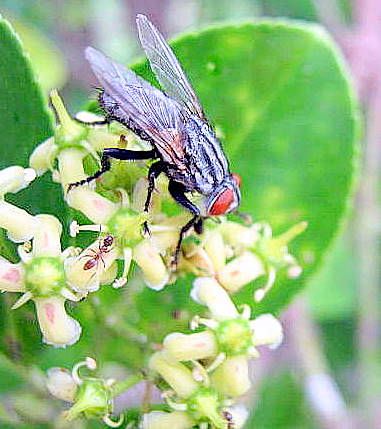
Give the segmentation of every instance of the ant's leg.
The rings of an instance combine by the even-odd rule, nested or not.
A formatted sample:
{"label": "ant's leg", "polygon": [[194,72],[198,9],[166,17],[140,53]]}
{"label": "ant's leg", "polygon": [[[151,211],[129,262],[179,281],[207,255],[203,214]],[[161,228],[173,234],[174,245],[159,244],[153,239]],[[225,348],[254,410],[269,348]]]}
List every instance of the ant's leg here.
{"label": "ant's leg", "polygon": [[[148,212],[152,197],[153,192],[155,187],[155,181],[159,175],[167,170],[167,165],[162,161],[158,161],[150,166],[148,174],[148,186],[147,195],[144,207],[144,212]],[[147,220],[143,225],[144,232],[147,234],[151,233],[149,231]]]}
{"label": "ant's leg", "polygon": [[199,208],[188,199],[185,194],[185,189],[183,185],[177,182],[171,181],[170,180],[168,188],[169,192],[174,199],[178,203],[194,214],[193,218],[189,221],[181,228],[180,233],[179,239],[177,243],[174,255],[173,263],[174,270],[177,266],[179,253],[180,253],[181,245],[186,233],[193,227],[195,227],[196,232],[200,233],[202,229],[202,217],[201,219]]}
{"label": "ant's leg", "polygon": [[101,169],[92,175],[80,181],[73,183],[69,185],[68,191],[74,187],[86,184],[99,177],[106,172],[110,170],[111,167],[110,158],[122,160],[138,160],[151,159],[156,157],[156,150],[142,151],[137,151],[124,149],[114,148],[106,148],[103,152],[101,160]]}

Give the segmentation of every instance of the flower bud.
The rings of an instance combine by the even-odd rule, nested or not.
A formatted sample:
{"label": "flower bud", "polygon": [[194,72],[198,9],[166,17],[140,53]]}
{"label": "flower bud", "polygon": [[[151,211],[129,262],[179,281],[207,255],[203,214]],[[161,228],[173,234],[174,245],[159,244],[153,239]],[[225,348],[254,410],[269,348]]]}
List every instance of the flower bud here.
{"label": "flower bud", "polygon": [[76,395],[74,404],[66,413],[65,418],[70,421],[78,417],[82,413],[84,413],[86,417],[91,418],[92,417],[101,418],[110,414],[111,412],[112,399],[110,389],[105,384],[103,380],[94,378],[86,378],[79,387]]}
{"label": "flower bud", "polygon": [[79,181],[87,177],[83,167],[83,159],[86,154],[82,149],[74,147],[70,147],[62,150],[58,153],[58,167],[60,174],[60,179],[61,183],[64,188],[71,183]]}
{"label": "flower bud", "polygon": [[52,367],[47,372],[47,383],[46,381],[47,388],[52,395],[59,399],[69,402],[74,402],[74,401],[78,386],[73,379],[71,374],[67,369],[56,367]]}
{"label": "flower bud", "polygon": [[191,429],[195,424],[195,422],[186,412],[176,411],[170,413],[166,412],[158,411],[153,411],[144,415],[140,427],[142,429],[169,429],[167,428],[176,429]]}
{"label": "flower bud", "polygon": [[169,272],[161,256],[152,244],[150,240],[146,239],[135,246],[133,250],[133,258],[142,271],[144,280],[147,286],[155,290],[161,290],[168,283],[169,277]]}
{"label": "flower bud", "polygon": [[237,309],[227,293],[218,283],[215,279],[207,277],[201,277],[194,280],[191,296],[197,303],[208,306],[213,318],[219,321],[236,318],[238,315]]}
{"label": "flower bud", "polygon": [[234,397],[240,396],[246,393],[250,389],[251,385],[248,368],[248,359],[244,356],[232,356],[234,357],[229,357],[215,370],[211,376],[212,385],[223,395]]}
{"label": "flower bud", "polygon": [[0,291],[15,292],[25,292],[24,273],[23,264],[19,263],[17,264],[13,264],[9,262],[4,258],[0,257]]}
{"label": "flower bud", "polygon": [[0,170],[0,196],[3,197],[7,193],[16,193],[22,189],[26,188],[36,177],[36,172],[31,168],[25,168],[18,166],[12,166],[7,168]]}
{"label": "flower bud", "polygon": [[33,238],[36,226],[36,221],[35,217],[31,215],[26,211],[15,206],[5,201],[0,201],[0,227],[6,229],[9,239],[17,243],[25,242]]}
{"label": "flower bud", "polygon": [[164,349],[175,359],[179,361],[199,360],[212,357],[218,355],[218,348],[215,335],[211,331],[207,330],[205,331],[186,335],[181,333],[172,333],[166,336],[163,342]]}
{"label": "flower bud", "polygon": [[181,363],[178,362],[172,358],[165,352],[157,352],[151,356],[149,363],[149,367],[161,375],[161,376],[180,397],[187,398],[191,396],[198,388],[198,384],[193,378],[191,370]]}
{"label": "flower bud", "polygon": [[220,407],[220,401],[219,396],[216,391],[210,388],[204,387],[200,387],[192,396],[188,401],[188,407],[189,411],[193,417],[197,420],[205,421],[206,420],[211,422],[216,428],[221,429],[226,429],[226,422],[222,415],[219,411]]}
{"label": "flower bud", "polygon": [[50,94],[50,99],[57,116],[59,123],[55,130],[55,138],[56,144],[62,148],[69,146],[74,146],[86,137],[87,133],[87,128],[70,117],[57,91],[58,90],[52,90]]}
{"label": "flower bud", "polygon": [[53,296],[48,298],[35,298],[34,300],[37,312],[37,315],[43,337],[43,341],[48,344],[58,347],[64,347],[68,345],[71,345],[78,341],[81,333],[81,328],[78,322],[66,314],[65,307],[64,308],[65,298],[58,296]]}
{"label": "flower bud", "polygon": [[219,228],[225,242],[227,244],[235,248],[237,247],[241,247],[245,248],[253,246],[256,241],[258,240],[259,236],[258,232],[254,225],[251,227],[247,227],[243,225],[233,222],[228,222],[221,224],[220,228]]}
{"label": "flower bud", "polygon": [[278,347],[282,343],[283,339],[283,331],[281,323],[273,315],[269,314],[262,314],[253,320],[249,322],[253,333],[252,337],[254,346],[261,345],[270,345],[272,349]]}
{"label": "flower bud", "polygon": [[236,292],[244,286],[259,277],[265,274],[265,269],[261,260],[258,256],[250,252],[246,251],[241,255],[235,258],[222,268],[218,273],[218,279],[222,286],[230,292],[232,293]]}
{"label": "flower bud", "polygon": [[214,230],[208,233],[203,246],[211,261],[214,268],[214,272],[218,272],[220,270],[224,267],[226,258],[225,245],[224,241],[222,236],[218,230]]}
{"label": "flower bud", "polygon": [[62,226],[58,219],[53,216],[43,214],[35,216],[37,223],[33,243],[33,256],[55,256],[57,257],[61,255],[61,245],[60,238],[62,231]]}
{"label": "flower bud", "polygon": [[34,169],[37,175],[39,176],[43,175],[46,171],[52,167],[53,159],[55,153],[57,149],[55,144],[54,137],[51,137],[46,140],[38,145],[33,151],[29,159],[29,163],[30,167]]}
{"label": "flower bud", "polygon": [[78,187],[70,190],[67,194],[66,200],[69,206],[81,212],[94,223],[99,224],[104,224],[118,210],[118,206],[106,198],[86,187]]}

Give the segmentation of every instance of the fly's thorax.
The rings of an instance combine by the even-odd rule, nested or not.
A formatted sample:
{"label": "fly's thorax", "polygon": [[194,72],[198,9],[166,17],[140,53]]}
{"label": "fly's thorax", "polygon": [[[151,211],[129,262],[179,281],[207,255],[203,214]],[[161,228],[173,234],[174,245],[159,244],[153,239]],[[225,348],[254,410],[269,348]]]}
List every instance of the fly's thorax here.
{"label": "fly's thorax", "polygon": [[189,174],[192,180],[194,189],[206,196],[210,194],[220,184],[230,175],[228,163],[220,142],[209,124],[198,117],[191,116],[188,120],[185,126],[185,131],[187,135],[187,141],[184,150],[187,164],[189,167]]}

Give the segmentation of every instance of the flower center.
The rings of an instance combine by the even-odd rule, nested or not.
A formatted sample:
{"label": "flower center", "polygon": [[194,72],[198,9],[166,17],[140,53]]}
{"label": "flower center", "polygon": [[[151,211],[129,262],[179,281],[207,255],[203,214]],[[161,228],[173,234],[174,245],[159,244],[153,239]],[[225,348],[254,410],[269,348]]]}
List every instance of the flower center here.
{"label": "flower center", "polygon": [[63,264],[60,258],[54,257],[36,257],[31,260],[31,262],[25,266],[25,275],[26,287],[32,293],[34,297],[48,297],[60,292],[60,291],[65,285],[65,276]]}
{"label": "flower center", "polygon": [[232,319],[220,322],[218,327],[215,331],[220,350],[230,356],[245,354],[252,344],[252,334],[248,320],[242,319]]}
{"label": "flower center", "polygon": [[146,213],[138,213],[128,208],[121,208],[115,212],[108,221],[107,224],[110,234],[116,237],[123,247],[132,247],[139,243],[143,239],[141,231],[142,228],[142,224],[146,221],[148,217]]}

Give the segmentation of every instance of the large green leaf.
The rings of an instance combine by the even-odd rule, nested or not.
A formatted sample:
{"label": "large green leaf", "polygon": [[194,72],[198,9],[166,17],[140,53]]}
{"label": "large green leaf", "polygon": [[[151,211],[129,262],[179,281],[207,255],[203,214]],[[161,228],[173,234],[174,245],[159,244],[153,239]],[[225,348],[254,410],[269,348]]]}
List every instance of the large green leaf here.
{"label": "large green leaf", "polygon": [[[275,20],[215,27],[181,37],[173,42],[174,49],[190,78],[212,123],[222,132],[224,146],[231,162],[232,170],[242,175],[242,211],[251,213],[256,220],[265,220],[271,223],[277,234],[303,219],[309,222],[308,230],[290,246],[305,270],[303,276],[296,281],[280,278],[273,289],[258,307],[256,311],[277,311],[288,302],[293,295],[306,284],[307,278],[317,267],[325,250],[335,235],[347,206],[353,180],[356,158],[357,110],[347,73],[341,57],[329,37],[320,26],[293,21]],[[146,62],[136,66],[137,71],[152,81],[152,76]],[[247,300],[252,291],[247,287],[241,296]]]}
{"label": "large green leaf", "polygon": [[[0,130],[0,169],[13,164],[27,166],[29,156],[34,147],[52,134],[52,118],[38,83],[32,71],[28,57],[24,51],[21,42],[7,21],[0,16]],[[25,207],[36,213],[44,211],[51,213],[58,213],[63,210],[63,206],[60,188],[46,178],[36,183],[30,188],[17,195],[17,200]]]}

